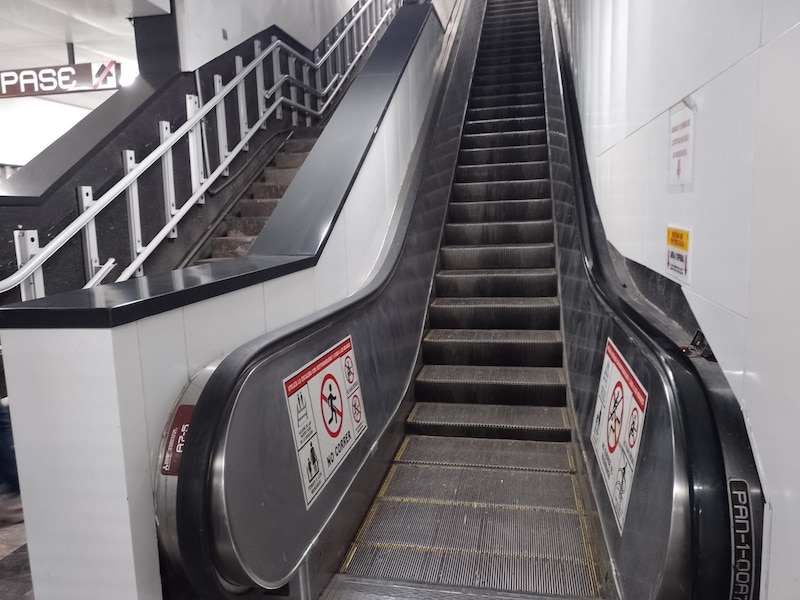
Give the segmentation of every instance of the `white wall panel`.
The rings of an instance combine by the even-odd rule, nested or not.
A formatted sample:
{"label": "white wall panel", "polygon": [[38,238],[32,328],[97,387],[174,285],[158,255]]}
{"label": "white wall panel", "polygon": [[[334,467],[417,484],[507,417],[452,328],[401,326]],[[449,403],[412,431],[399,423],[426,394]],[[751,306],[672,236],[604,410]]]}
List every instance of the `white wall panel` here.
{"label": "white wall panel", "polygon": [[248,288],[190,305],[184,309],[188,371],[192,376],[211,361],[221,358],[236,347],[265,333],[266,323],[264,312],[264,290],[260,285]]}
{"label": "white wall panel", "polygon": [[800,295],[800,267],[796,256],[797,224],[800,220],[797,179],[800,162],[800,115],[797,108],[800,104],[800,28],[795,28],[766,46],[761,50],[755,153],[755,180],[751,223],[750,272],[745,387],[746,403],[773,510],[773,518],[769,581],[769,598],[794,598],[800,588],[800,572],[797,568],[797,558],[800,554],[800,474],[793,445],[800,416],[797,388],[798,355],[797,342],[800,337],[800,320],[797,315],[797,299]]}
{"label": "white wall panel", "polygon": [[267,331],[274,330],[313,313],[315,309],[314,282],[314,269],[307,269],[267,282],[263,285]]}
{"label": "white wall panel", "polygon": [[192,375],[188,369],[188,358],[183,310],[179,309],[144,319],[136,323],[138,335],[138,353],[137,362],[141,367],[142,390],[147,422],[147,433],[150,450],[150,460],[153,481],[156,476],[160,439],[172,408]]}
{"label": "white wall panel", "polygon": [[747,319],[725,308],[690,290],[685,288],[683,292],[695,316],[700,323],[730,386],[738,398],[744,399],[744,380],[747,328]]}
{"label": "white wall panel", "polygon": [[[120,599],[161,598],[155,536],[143,541],[152,525],[152,502],[149,523],[134,524],[131,519],[144,513],[142,497],[152,500],[148,468],[142,465],[142,450],[127,434],[143,429],[142,416],[130,413],[142,410],[141,404],[128,406],[131,398],[122,386],[133,385],[135,394],[136,365],[118,374],[112,332],[108,330],[4,330],[2,336],[5,368],[10,399],[34,591],[39,600],[61,600],[65,598],[106,599],[110,589]],[[48,369],[45,377],[32,370],[31,356]],[[122,414],[134,418],[130,430],[123,431]],[[131,490],[129,484],[144,477],[145,485]],[[134,533],[131,527],[140,525],[142,532]],[[125,471],[129,465],[133,470],[129,476]],[[95,582],[91,588],[84,583],[88,581]]]}
{"label": "white wall panel", "polygon": [[795,0],[763,0],[762,44],[766,44],[796,25],[800,22],[800,3]]}
{"label": "white wall panel", "polygon": [[314,48],[356,2],[353,0],[244,0],[233,2],[197,2],[190,0],[175,0],[175,8],[181,57],[181,66],[184,71],[192,71],[272,25],[276,25],[309,49]]}

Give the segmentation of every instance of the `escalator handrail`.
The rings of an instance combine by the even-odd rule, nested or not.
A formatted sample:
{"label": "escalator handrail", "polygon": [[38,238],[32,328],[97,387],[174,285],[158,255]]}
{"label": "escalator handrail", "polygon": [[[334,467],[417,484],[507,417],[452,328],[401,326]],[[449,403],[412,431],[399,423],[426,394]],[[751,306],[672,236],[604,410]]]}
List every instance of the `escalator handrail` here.
{"label": "escalator handrail", "polygon": [[657,358],[665,381],[669,382],[686,449],[685,464],[689,485],[689,500],[691,520],[690,564],[692,572],[691,598],[724,597],[730,587],[730,523],[725,485],[725,468],[718,428],[706,388],[694,364],[668,336],[645,314],[636,309],[629,301],[615,273],[594,197],[583,138],[572,73],[565,58],[568,54],[560,14],[554,6],[554,0],[549,0],[554,27],[555,44],[571,163],[570,169],[575,197],[576,217],[587,276],[599,299],[608,306],[617,318],[634,331]]}

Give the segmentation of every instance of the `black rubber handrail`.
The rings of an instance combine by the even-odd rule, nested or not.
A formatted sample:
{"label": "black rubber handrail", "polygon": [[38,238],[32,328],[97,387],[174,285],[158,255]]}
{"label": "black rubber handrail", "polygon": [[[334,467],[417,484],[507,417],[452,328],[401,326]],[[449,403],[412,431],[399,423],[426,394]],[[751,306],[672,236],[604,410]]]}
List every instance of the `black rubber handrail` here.
{"label": "black rubber handrail", "polygon": [[645,345],[656,355],[664,377],[672,387],[686,446],[691,528],[691,568],[690,597],[704,600],[729,597],[731,586],[731,525],[729,515],[725,464],[718,427],[705,385],[694,364],[672,340],[657,326],[652,318],[636,309],[627,298],[614,269],[593,191],[573,78],[567,62],[568,52],[559,15],[552,15],[560,31],[559,59],[567,135],[570,151],[572,177],[577,219],[587,276],[598,296],[627,326],[639,334]]}

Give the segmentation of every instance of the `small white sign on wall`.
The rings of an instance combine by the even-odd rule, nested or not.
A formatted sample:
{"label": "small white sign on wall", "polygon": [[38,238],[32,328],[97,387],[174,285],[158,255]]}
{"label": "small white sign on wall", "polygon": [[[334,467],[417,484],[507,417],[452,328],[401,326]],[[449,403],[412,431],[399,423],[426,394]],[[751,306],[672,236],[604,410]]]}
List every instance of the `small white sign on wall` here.
{"label": "small white sign on wall", "polygon": [[666,271],[669,276],[683,283],[691,284],[690,271],[690,242],[691,230],[671,225],[667,229],[667,252]]}
{"label": "small white sign on wall", "polygon": [[695,123],[696,117],[695,110],[690,107],[686,103],[682,102],[670,110],[669,123],[669,163],[668,184],[671,190],[678,191],[691,191],[684,186],[692,186],[694,171]]}

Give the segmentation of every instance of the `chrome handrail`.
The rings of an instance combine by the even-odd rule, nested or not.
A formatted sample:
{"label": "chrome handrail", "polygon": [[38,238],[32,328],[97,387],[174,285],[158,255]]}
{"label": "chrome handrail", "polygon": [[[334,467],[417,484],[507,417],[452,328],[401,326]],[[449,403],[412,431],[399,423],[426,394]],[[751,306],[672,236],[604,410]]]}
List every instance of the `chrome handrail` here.
{"label": "chrome handrail", "polygon": [[[363,6],[354,14],[323,55],[315,61],[309,59],[281,40],[275,40],[246,65],[205,104],[194,113],[176,130],[163,139],[161,143],[106,192],[86,209],[14,273],[0,281],[0,293],[14,289],[33,277],[40,268],[68,242],[81,232],[113,201],[136,184],[138,178],[158,161],[165,158],[177,142],[194,130],[212,110],[224,110],[224,101],[230,95],[238,92],[246,77],[265,64],[280,49],[310,69],[319,71],[333,55],[366,12],[381,0],[366,0]],[[234,148],[220,155],[220,164],[202,180],[190,196],[149,243],[137,251],[137,255],[116,280],[118,282],[127,280],[139,271],[145,261],[224,172],[263,124],[280,106],[285,105],[313,116],[322,116],[331,105],[333,99],[343,87],[349,75],[383,26],[396,10],[397,0],[384,0],[384,11],[372,26],[370,35],[363,41],[357,53],[349,60],[345,72],[332,74],[327,85],[321,89],[314,88],[309,82],[301,81],[291,73],[282,75],[271,89],[263,91],[264,98],[270,98],[287,84],[319,99],[328,98],[317,110],[281,94],[269,108],[265,108],[257,121],[242,131],[241,139]],[[86,287],[100,284],[117,262],[111,257],[89,278]]]}

